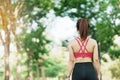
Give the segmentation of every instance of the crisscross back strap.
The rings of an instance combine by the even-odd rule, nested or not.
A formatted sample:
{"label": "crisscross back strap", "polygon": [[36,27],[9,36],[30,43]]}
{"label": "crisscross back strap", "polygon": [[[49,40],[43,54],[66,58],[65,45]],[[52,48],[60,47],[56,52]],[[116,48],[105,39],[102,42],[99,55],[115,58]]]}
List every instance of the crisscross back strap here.
{"label": "crisscross back strap", "polygon": [[84,42],[82,42],[82,40],[78,37],[76,38],[75,38],[78,43],[80,47],[79,52],[85,53],[85,51],[89,52],[88,51],[86,48],[87,43],[89,39],[89,38],[88,36]]}

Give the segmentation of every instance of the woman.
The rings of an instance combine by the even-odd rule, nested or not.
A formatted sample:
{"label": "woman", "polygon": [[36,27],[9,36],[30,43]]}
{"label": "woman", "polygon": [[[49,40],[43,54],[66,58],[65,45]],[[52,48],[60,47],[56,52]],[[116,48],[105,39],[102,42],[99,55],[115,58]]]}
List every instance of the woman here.
{"label": "woman", "polygon": [[77,22],[77,23],[76,27],[78,32],[80,36],[75,38],[76,39],[71,40],[69,44],[69,62],[67,74],[66,79],[69,80],[70,80],[70,76],[72,72],[72,80],[100,80],[100,65],[98,55],[98,48],[96,40],[93,39],[88,36],[89,30],[89,23],[87,19],[79,19]]}

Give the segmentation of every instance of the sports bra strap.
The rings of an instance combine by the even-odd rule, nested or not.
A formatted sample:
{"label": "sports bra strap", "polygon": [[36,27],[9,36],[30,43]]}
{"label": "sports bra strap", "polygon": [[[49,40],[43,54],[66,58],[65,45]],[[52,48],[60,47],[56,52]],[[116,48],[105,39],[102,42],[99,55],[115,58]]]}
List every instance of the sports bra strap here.
{"label": "sports bra strap", "polygon": [[82,40],[78,37],[76,38],[75,38],[78,43],[80,47],[79,52],[85,52],[85,49],[88,53],[88,50],[86,48],[87,43],[89,39],[89,38],[88,36],[84,42],[82,42]]}
{"label": "sports bra strap", "polygon": [[88,42],[89,38],[88,36],[85,42],[85,48]]}
{"label": "sports bra strap", "polygon": [[80,47],[82,46],[77,38],[75,38],[78,43]]}

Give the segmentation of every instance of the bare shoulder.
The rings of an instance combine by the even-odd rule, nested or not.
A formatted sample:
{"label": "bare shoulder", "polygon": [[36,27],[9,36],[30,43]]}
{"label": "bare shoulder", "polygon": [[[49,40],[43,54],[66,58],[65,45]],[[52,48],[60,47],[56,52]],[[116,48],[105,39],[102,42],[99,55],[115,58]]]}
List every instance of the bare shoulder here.
{"label": "bare shoulder", "polygon": [[75,44],[76,40],[74,39],[72,39],[70,40],[68,45],[71,46]]}
{"label": "bare shoulder", "polygon": [[95,45],[97,44],[97,41],[95,39],[91,38],[90,37],[90,42]]}

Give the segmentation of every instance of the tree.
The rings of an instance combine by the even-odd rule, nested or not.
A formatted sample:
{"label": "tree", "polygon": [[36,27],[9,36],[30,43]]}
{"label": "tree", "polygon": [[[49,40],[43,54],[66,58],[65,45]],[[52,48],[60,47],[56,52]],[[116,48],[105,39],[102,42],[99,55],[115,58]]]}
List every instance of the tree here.
{"label": "tree", "polygon": [[[48,52],[48,49],[46,48],[48,43],[50,43],[50,42],[45,36],[43,33],[44,33],[45,27],[43,27],[43,26],[39,24],[37,28],[37,30],[32,30],[31,33],[26,33],[25,37],[22,38],[23,42],[23,44],[22,44],[24,48],[28,55],[28,62],[29,60],[28,65],[29,67],[27,68],[31,68],[30,67],[30,61],[32,64],[31,65],[34,64],[36,64],[36,66],[38,78],[38,80],[40,75],[38,74],[40,73],[39,70],[40,66],[43,66],[43,63],[45,63],[44,55],[46,54],[47,56]],[[29,73],[28,71],[28,75],[29,77]]]}
{"label": "tree", "polygon": [[[54,4],[52,0],[36,0],[38,1],[30,0],[25,0],[24,5],[22,11],[24,12],[21,14],[25,23],[26,27],[31,28],[31,25],[34,23],[35,23],[39,26],[37,26],[38,30],[34,31],[36,30],[32,30],[31,33],[28,34],[24,33],[26,34],[24,39],[23,40],[22,44],[24,47],[24,48],[28,55],[28,65],[30,68],[30,63],[35,63],[37,68],[36,67],[37,71],[38,77],[40,76],[39,73],[39,66],[42,64],[41,61],[43,62],[43,55],[47,53],[48,53],[45,47],[45,45],[49,43],[49,39],[48,41],[43,34],[46,26],[43,26],[42,23],[39,22],[40,19],[44,17],[46,17],[46,15],[49,11],[50,10],[53,8],[53,4]],[[28,69],[28,78],[29,76],[29,70],[31,69]],[[29,25],[30,27],[28,27]],[[30,60],[31,59],[33,60]]]}
{"label": "tree", "polygon": [[[1,4],[0,2],[0,30],[1,28],[0,36],[0,40],[1,40],[4,47],[4,53],[5,53],[4,55],[5,59],[4,57],[5,67],[5,80],[9,80],[10,71],[9,64],[9,59],[10,49],[9,49],[11,40],[10,36],[12,32],[15,37],[15,40],[19,41],[17,40],[19,39],[17,39],[15,31],[16,31],[16,21],[19,15],[19,12],[22,6],[22,0],[17,1],[15,2],[11,0],[5,0],[7,1],[1,0],[0,0]],[[19,66],[17,70],[19,70],[18,75],[19,73],[18,80],[20,79],[19,75],[20,77],[20,73]],[[16,43],[18,51],[18,53],[20,53],[19,51],[19,47],[18,43]],[[19,63],[18,64],[20,67]],[[19,62],[19,59],[18,60]]]}
{"label": "tree", "polygon": [[[66,0],[61,0],[59,1],[58,1],[56,5],[57,5],[54,9],[56,13],[54,13],[58,16],[68,16],[72,18],[72,19],[76,21],[76,19],[81,18],[88,18],[90,22],[90,26],[91,30],[90,32],[91,36],[97,40],[101,47],[101,51],[105,52],[109,50],[107,49],[110,49],[110,46],[113,45],[113,39],[114,35],[119,35],[120,33],[120,27],[117,26],[120,26],[115,24],[116,19],[119,19],[119,15],[120,7],[119,9],[120,4],[119,6],[120,1],[116,0],[107,0],[109,1],[103,0],[102,1],[96,0],[68,0],[70,1]],[[108,10],[112,9],[111,10],[111,11]]]}

